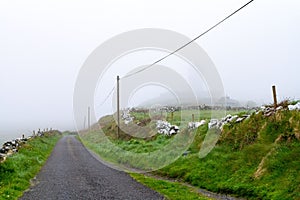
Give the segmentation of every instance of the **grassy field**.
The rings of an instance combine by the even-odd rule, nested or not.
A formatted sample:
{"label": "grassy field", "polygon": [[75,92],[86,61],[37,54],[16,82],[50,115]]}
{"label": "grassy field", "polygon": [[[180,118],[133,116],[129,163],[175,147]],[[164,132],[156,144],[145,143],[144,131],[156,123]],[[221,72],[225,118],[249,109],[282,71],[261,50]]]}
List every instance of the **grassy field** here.
{"label": "grassy field", "polygon": [[56,143],[60,139],[61,135],[57,133],[53,136],[47,135],[43,137],[38,137],[31,140],[26,143],[22,147],[19,152],[7,158],[5,162],[0,164],[0,199],[17,199],[22,195],[25,190],[29,188],[30,184],[30,180],[36,175],[44,164],[51,152]]}
{"label": "grassy field", "polygon": [[142,112],[132,112],[131,114],[134,118],[134,123],[137,123],[150,120],[150,117],[156,119],[160,119],[160,118],[169,122],[172,124],[176,125],[185,124],[192,121],[194,114],[194,121],[198,121],[205,120],[213,118],[221,118],[227,115],[227,114],[231,114],[233,115],[243,113],[251,113],[254,111],[250,110],[237,110],[239,111],[231,110],[179,110],[181,111],[176,111],[172,113],[171,112],[167,113],[159,113],[161,112],[156,113],[152,113],[151,116],[148,115]]}
{"label": "grassy field", "polygon": [[[232,125],[230,124],[225,126],[215,148],[204,158],[199,159],[199,151],[208,129],[208,125],[200,126],[193,136],[194,138],[188,149],[189,154],[185,156],[180,155],[176,161],[154,172],[156,175],[168,177],[179,180],[210,191],[218,193],[230,194],[250,199],[300,199],[300,144],[299,140],[300,136],[300,113],[296,111],[280,111],[274,115],[266,117],[261,114],[252,114],[250,118],[241,123]],[[145,139],[141,139],[129,137],[122,137],[118,139],[113,135],[116,133],[116,125],[110,121],[109,116],[103,119],[101,128],[109,134],[104,135],[115,145],[126,152],[132,152],[146,155],[142,153],[154,152],[166,145],[174,142],[174,138],[160,135]],[[118,151],[113,150],[109,153],[105,154],[102,153],[108,149],[99,138],[97,131],[86,133],[82,138],[86,145],[100,155],[109,161],[110,159],[114,160],[119,156]],[[124,154],[118,161],[123,164],[131,165],[130,160],[131,158]],[[151,187],[151,185],[155,185],[154,180],[146,180],[148,178],[138,177]],[[144,120],[142,114],[137,113],[134,123]],[[170,116],[170,121],[173,117],[174,123],[178,122],[179,113],[175,112],[173,116]],[[136,159],[132,165],[138,168],[142,167],[144,163],[138,162]],[[201,114],[204,119],[210,117],[209,111]],[[183,113],[187,116],[193,114],[191,110],[189,113]]]}

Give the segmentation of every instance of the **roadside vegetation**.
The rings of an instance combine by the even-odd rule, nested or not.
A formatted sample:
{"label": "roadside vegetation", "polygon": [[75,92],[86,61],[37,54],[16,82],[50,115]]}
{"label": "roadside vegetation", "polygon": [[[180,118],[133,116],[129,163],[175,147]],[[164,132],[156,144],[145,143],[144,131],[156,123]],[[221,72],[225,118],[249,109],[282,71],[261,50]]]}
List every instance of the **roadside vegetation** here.
{"label": "roadside vegetation", "polygon": [[210,198],[201,195],[197,193],[197,191],[193,188],[184,185],[178,182],[173,182],[165,180],[157,180],[157,179],[145,176],[142,174],[130,174],[134,179],[143,184],[158,192],[166,197],[167,199],[172,200],[209,200]]}
{"label": "roadside vegetation", "polygon": [[268,117],[263,116],[262,113],[257,114],[253,114],[250,118],[239,124],[225,126],[220,139],[216,147],[204,159],[199,159],[197,152],[198,152],[201,146],[207,127],[199,127],[196,138],[190,149],[192,153],[186,157],[182,157],[172,164],[156,172],[158,175],[174,178],[217,193],[233,194],[250,199],[300,199],[300,152],[299,131],[300,113],[297,111],[279,111],[275,115]]}
{"label": "roadside vegetation", "polygon": [[[113,116],[106,116],[100,119],[99,123],[102,128],[102,131],[96,128],[96,124],[90,132],[81,132],[80,135],[83,143],[89,148],[98,154],[104,159],[109,162],[132,168],[140,169],[148,171],[157,170],[156,166],[164,166],[170,164],[171,161],[176,159],[181,155],[180,150],[186,150],[187,143],[192,143],[194,130],[188,130],[187,126],[188,120],[181,122],[185,124],[185,128],[181,129],[181,134],[174,137],[170,137],[158,134],[155,127],[155,122],[147,123],[142,127],[149,128],[150,137],[142,138],[137,138],[125,133],[121,130],[119,135],[117,138],[117,126],[114,120]],[[184,112],[182,115],[180,111],[173,112],[173,121],[170,119],[171,123],[177,123],[179,117],[184,116],[192,116],[192,111]],[[126,132],[133,133],[145,130],[139,130],[135,127],[124,125],[127,129]],[[148,120],[148,118],[136,117],[133,123],[137,124],[144,120]],[[205,115],[210,118],[210,111],[205,111],[200,115],[205,118]],[[175,152],[169,151],[167,152],[162,148],[168,145],[170,145],[167,149],[176,149]],[[149,163],[155,163],[154,166],[149,167]],[[139,115],[142,113],[133,113],[133,115]],[[160,154],[156,152],[160,150]],[[145,158],[147,155],[147,161]],[[221,111],[216,111],[220,113]]]}
{"label": "roadside vegetation", "polygon": [[[289,199],[300,199],[300,125],[300,111],[291,111],[282,109],[276,112],[272,115],[266,117],[262,112],[256,113],[252,112],[251,116],[242,122],[233,124],[229,123],[224,126],[218,142],[214,149],[205,157],[201,159],[199,157],[199,151],[208,130],[208,124],[199,127],[195,132],[194,139],[187,151],[188,153],[179,157],[177,161],[159,170],[152,172],[153,174],[183,182],[217,193],[228,194],[249,199],[276,199],[280,200]],[[106,116],[100,120],[100,124],[106,135],[112,143],[127,151],[139,153],[150,152],[155,151],[172,142],[173,136],[155,135],[146,139],[140,139],[131,137],[122,132],[118,139],[116,137],[117,126],[111,116]],[[103,152],[106,146],[101,146],[101,142],[98,138],[98,133],[96,129],[94,131],[87,133],[81,135],[84,143],[90,148],[103,157]],[[139,180],[150,187],[155,186],[155,180],[141,175],[133,175]],[[145,121],[144,114],[138,113],[134,113],[135,116],[134,123]],[[174,111],[173,116],[168,115],[169,120],[174,124],[179,120],[179,114]],[[210,115],[208,111],[199,114],[201,114],[199,119],[209,119]],[[241,111],[239,115],[250,114],[248,111]],[[109,160],[113,154],[106,154],[105,159]],[[187,115],[192,115],[190,110]],[[168,197],[171,199],[177,199],[174,197]],[[128,162],[125,159],[120,161]],[[171,191],[173,186],[169,186]]]}
{"label": "roadside vegetation", "polygon": [[58,140],[61,138],[61,134],[56,131],[50,134],[46,134],[41,137],[37,137],[30,139],[27,143],[22,145],[18,152],[7,158],[6,161],[0,164],[0,199],[17,199],[22,195],[24,191],[30,187],[30,180],[34,178],[44,164],[48,158]]}

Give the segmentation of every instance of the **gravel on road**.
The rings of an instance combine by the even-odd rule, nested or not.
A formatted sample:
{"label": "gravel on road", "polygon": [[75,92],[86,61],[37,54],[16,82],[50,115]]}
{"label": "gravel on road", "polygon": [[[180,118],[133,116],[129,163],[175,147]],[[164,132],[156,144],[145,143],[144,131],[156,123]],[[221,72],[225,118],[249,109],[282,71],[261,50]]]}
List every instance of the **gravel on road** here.
{"label": "gravel on road", "polygon": [[155,200],[164,199],[164,197],[158,193],[137,182],[125,172],[115,170],[103,164],[90,154],[88,150],[77,140],[75,136],[64,136],[57,144],[45,165],[37,176],[33,181],[33,186],[19,199],[24,200],[40,200],[53,199],[57,200],[80,199],[124,199],[144,200],[148,199]]}

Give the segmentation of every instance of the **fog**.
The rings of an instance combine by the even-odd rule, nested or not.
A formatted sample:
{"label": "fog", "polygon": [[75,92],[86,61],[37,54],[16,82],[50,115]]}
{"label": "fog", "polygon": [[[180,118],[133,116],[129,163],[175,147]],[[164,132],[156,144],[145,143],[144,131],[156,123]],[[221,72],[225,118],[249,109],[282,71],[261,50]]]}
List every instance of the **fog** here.
{"label": "fog", "polygon": [[[141,28],[159,28],[172,30],[193,38],[247,2],[243,0],[229,0],[225,1],[209,0],[173,1],[175,0],[153,1],[140,0],[124,1],[109,0],[105,1],[49,1],[36,1],[32,0],[24,1],[7,1],[1,0],[0,6],[0,138],[6,138],[19,136],[23,133],[30,135],[31,131],[40,128],[54,128],[62,130],[71,130],[75,129],[73,117],[73,92],[78,72],[90,53],[102,43],[110,38],[123,32]],[[252,100],[260,104],[272,102],[271,85],[276,84],[279,99],[300,99],[299,81],[300,63],[299,51],[300,43],[300,2],[296,0],[267,0],[263,1],[255,1],[239,13],[197,41],[200,46],[204,49],[213,61],[222,79],[226,94],[232,98],[242,101]],[[144,95],[146,101],[148,96]],[[103,96],[107,95],[104,91]]]}

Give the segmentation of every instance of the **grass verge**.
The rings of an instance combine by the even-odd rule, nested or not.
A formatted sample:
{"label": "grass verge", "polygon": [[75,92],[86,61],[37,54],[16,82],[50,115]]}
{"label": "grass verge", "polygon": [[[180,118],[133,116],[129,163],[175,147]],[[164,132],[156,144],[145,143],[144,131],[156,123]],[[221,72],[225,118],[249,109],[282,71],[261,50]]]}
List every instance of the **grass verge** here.
{"label": "grass verge", "polygon": [[158,192],[163,195],[168,199],[173,200],[183,200],[181,199],[190,200],[208,200],[210,199],[206,197],[201,195],[195,191],[195,189],[189,187],[181,184],[177,182],[173,182],[164,180],[158,180],[154,178],[148,177],[142,174],[131,173],[130,175],[136,180],[141,183]]}
{"label": "grass verge", "polygon": [[29,141],[23,145],[19,152],[7,158],[5,162],[0,164],[0,199],[18,199],[22,195],[24,191],[30,187],[30,180],[39,172],[41,168],[44,164],[51,153],[57,141],[61,138],[60,134],[56,133],[55,135],[48,135],[41,137],[35,138]]}

